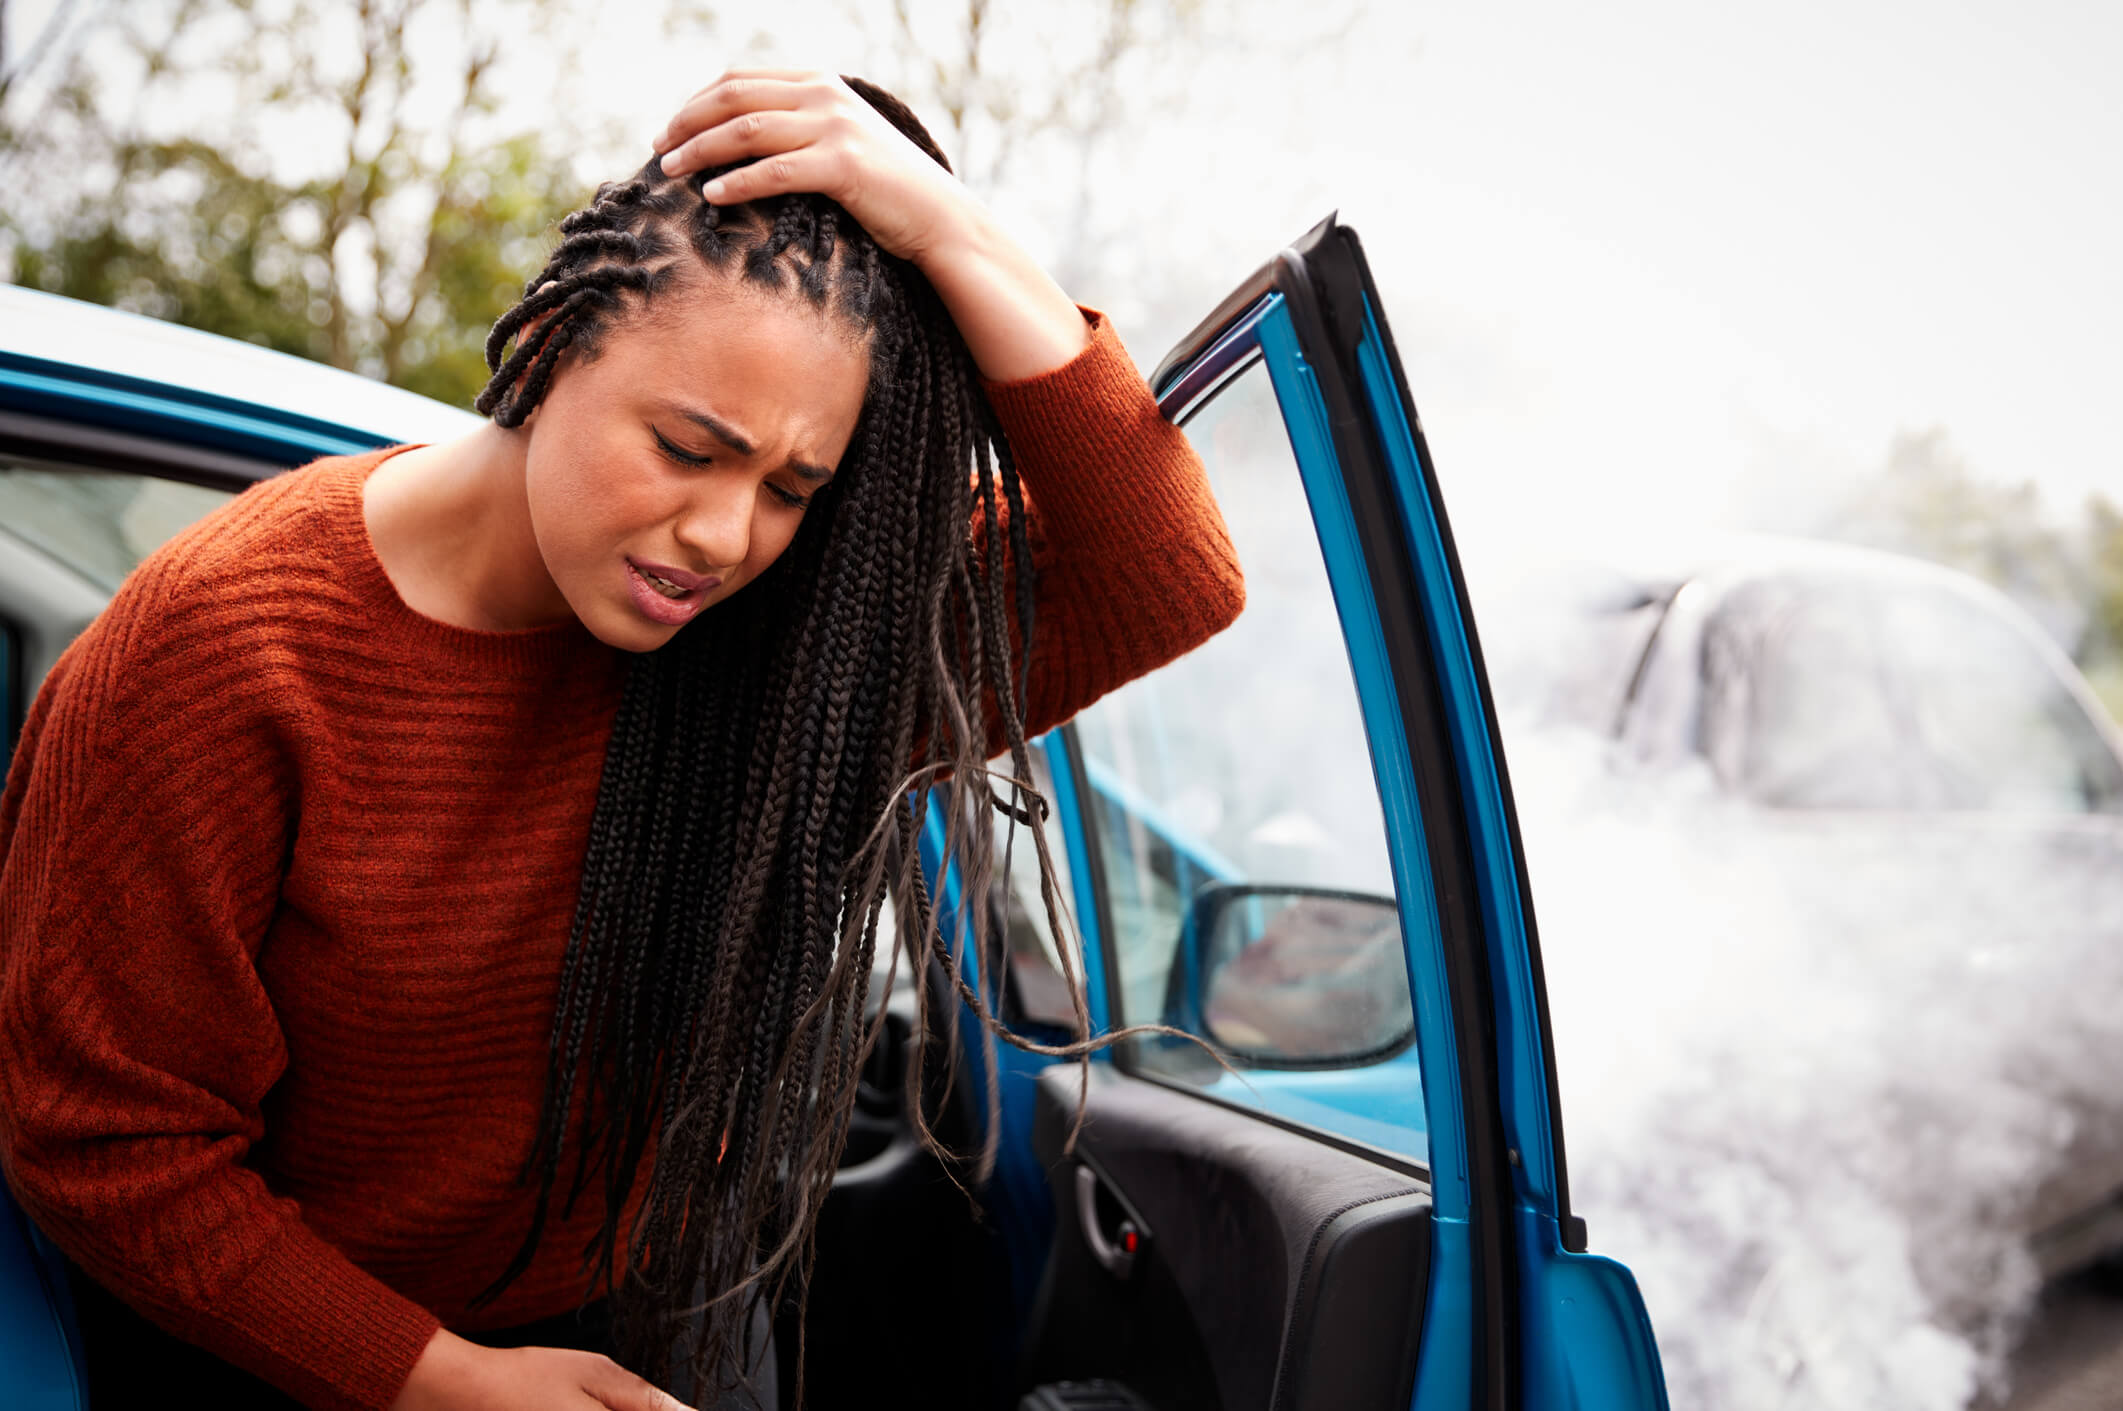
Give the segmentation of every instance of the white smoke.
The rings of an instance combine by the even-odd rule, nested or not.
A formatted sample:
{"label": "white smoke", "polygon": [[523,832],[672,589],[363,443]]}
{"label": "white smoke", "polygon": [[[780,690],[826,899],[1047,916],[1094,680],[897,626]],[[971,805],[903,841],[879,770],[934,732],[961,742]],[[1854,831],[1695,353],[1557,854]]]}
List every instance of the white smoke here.
{"label": "white smoke", "polygon": [[1628,1263],[1640,1281],[1658,1337],[1674,1407],[1687,1411],[1956,1411],[2002,1388],[2007,1358],[2041,1282],[2028,1233],[2123,1182],[2123,1104],[2107,1090],[2123,1046],[2112,1012],[2123,967],[2123,828],[2101,818],[2043,827],[2010,820],[1773,813],[1724,794],[1702,761],[1652,771],[1627,761],[1604,728],[1558,718],[1552,694],[1570,625],[1524,610],[1527,600],[1494,593],[1483,608],[1541,933],[1558,1053],[1574,1205],[1589,1221],[1593,1249]]}

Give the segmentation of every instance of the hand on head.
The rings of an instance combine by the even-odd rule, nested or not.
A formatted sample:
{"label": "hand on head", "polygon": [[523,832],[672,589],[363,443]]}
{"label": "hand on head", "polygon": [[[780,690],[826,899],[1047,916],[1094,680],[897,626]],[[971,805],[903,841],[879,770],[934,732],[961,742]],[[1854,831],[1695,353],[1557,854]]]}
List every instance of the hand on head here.
{"label": "hand on head", "polygon": [[919,146],[874,103],[898,101],[880,93],[875,101],[832,74],[790,69],[732,70],[695,94],[681,108],[654,145],[667,175],[679,176],[739,162],[750,164],[715,177],[703,194],[716,205],[732,205],[790,192],[817,192],[839,203],[891,254],[921,265],[969,229],[979,207],[938,153]]}

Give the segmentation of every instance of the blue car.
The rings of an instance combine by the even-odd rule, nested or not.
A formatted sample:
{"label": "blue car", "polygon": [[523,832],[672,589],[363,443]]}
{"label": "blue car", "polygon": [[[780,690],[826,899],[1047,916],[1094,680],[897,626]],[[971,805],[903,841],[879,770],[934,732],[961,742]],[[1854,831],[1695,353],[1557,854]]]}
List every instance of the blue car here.
{"label": "blue car", "polygon": [[[1226,634],[1099,702],[1037,744],[1075,935],[1049,934],[1022,832],[991,896],[965,897],[952,874],[931,879],[953,915],[984,905],[1001,924],[1005,1017],[1034,1035],[1065,1024],[1075,999],[1063,976],[1080,963],[1094,1026],[1163,1025],[1096,1058],[1074,1147],[1079,1068],[1006,1049],[992,1078],[978,1060],[978,1031],[909,1085],[909,1015],[895,1011],[869,1064],[842,1168],[822,1218],[805,1338],[778,1338],[784,1359],[801,1355],[811,1405],[892,1402],[940,1407],[1336,1408],[1341,1411],[1663,1408],[1667,1398],[1650,1323],[1630,1271],[1589,1251],[1586,1225],[1572,1214],[1539,948],[1494,711],[1439,486],[1358,237],[1330,216],[1232,292],[1156,369],[1152,390],[1199,447],[1247,573],[1247,610]],[[344,374],[201,334],[16,289],[0,289],[0,706],[11,743],[44,671],[142,555],[232,492],[317,455],[456,434],[466,414]],[[0,1213],[0,1404],[29,1411],[85,1404],[64,1259],[10,1202]],[[993,1182],[970,1202],[912,1131],[903,1094],[926,1093],[946,1138],[975,1144],[991,1122],[999,1153]]]}

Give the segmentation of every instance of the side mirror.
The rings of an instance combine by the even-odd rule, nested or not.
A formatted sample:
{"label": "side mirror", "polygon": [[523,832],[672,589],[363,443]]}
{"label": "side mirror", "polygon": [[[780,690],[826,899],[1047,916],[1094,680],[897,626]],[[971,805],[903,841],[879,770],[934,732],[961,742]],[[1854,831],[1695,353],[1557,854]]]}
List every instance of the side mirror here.
{"label": "side mirror", "polygon": [[1407,1045],[1415,1034],[1412,1001],[1397,906],[1391,898],[1370,894],[1303,887],[1211,884],[1196,892],[1185,918],[1180,960],[1184,973],[1179,1019],[1232,1057],[1262,1068],[1344,1068],[1375,1063]]}

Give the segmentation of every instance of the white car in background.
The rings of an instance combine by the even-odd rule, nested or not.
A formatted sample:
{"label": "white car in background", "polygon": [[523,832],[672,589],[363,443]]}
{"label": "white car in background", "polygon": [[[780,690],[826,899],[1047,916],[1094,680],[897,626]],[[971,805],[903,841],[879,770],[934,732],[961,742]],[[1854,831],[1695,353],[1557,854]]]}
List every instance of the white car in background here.
{"label": "white car in background", "polygon": [[[1591,614],[1586,656],[1566,670],[1553,698],[1556,711],[1606,734],[1620,769],[1706,771],[1718,795],[1743,809],[1757,857],[1789,878],[1818,880],[1806,893],[1807,914],[1844,929],[1854,942],[1932,947],[1937,980],[1990,996],[1998,1026],[2025,1024],[2042,1040],[2019,1058],[2057,1068],[2057,1053],[2109,1054],[2109,1063],[2043,1075],[2071,1112],[2071,1137],[2017,1217],[2045,1277],[2123,1252],[2123,1092],[2109,1076],[2123,1066],[2123,1025],[2112,1018],[2123,983],[2123,733],[2069,658],[2004,594],[1966,574],[1896,554],[1822,541],[1737,537],[1720,541],[1688,570],[1616,580]],[[2046,1013],[2016,1011],[2009,1002],[2013,974],[2038,974]],[[2081,1004],[2062,1012],[2059,969],[2075,972]]]}
{"label": "white car in background", "polygon": [[2054,817],[2123,814],[2123,736],[2072,662],[2006,596],[1965,574],[1885,552],[1817,541],[1758,538],[1727,540],[1711,559],[1680,575],[1640,579],[1606,616],[1608,680],[1577,695],[1576,707],[1602,716],[1630,755],[1647,763],[1700,755],[1724,788],[1772,809],[1919,816],[1985,814]]}
{"label": "white car in background", "polygon": [[[2123,735],[2071,661],[2019,606],[1969,575],[1879,550],[1795,538],[1708,535],[1607,552],[1596,564],[1548,562],[1513,586],[1511,630],[1490,635],[1543,931],[1564,1098],[1574,1106],[1573,1176],[1588,1216],[1638,1272],[1660,1328],[1676,1405],[1958,1405],[1980,1385],[1998,1393],[2039,1290],[2081,1287],[2070,1275],[2123,1254],[2123,859]],[[1927,1366],[1963,1392],[1923,1391],[1894,1369],[1910,1347],[1938,1339]]]}
{"label": "white car in background", "polygon": [[[1964,573],[1877,550],[1818,541],[1739,536],[1711,540],[1652,569],[1576,571],[1569,629],[1548,634],[1529,739],[1599,740],[1599,762],[1547,835],[1575,847],[1604,827],[1629,837],[1563,906],[1543,893],[1553,1004],[1570,1017],[1573,983],[1617,959],[1669,976],[1674,955],[1705,951],[1702,987],[1634,998],[1651,1053],[1637,1060],[1663,1091],[1663,1114],[1608,1140],[1615,1188],[1648,1203],[1647,1147],[1712,1188],[1643,1215],[1644,1229],[1716,1224],[1716,1208],[1783,1190],[1792,1216],[1848,1229],[1891,1224],[1937,1319],[1995,1354],[2012,1335],[2033,1286],[2123,1253],[2123,1022],[2123,734],[2066,654],[2008,597]],[[1778,1278],[1738,1218],[1725,1235],[1668,1245],[1699,1288],[1733,1280],[1754,1324]],[[1668,889],[1637,932],[1573,934],[1590,897]],[[1583,1015],[1591,1049],[1628,1020],[1606,1001]],[[1862,1239],[1853,1235],[1843,1266],[1819,1265],[1815,1289],[1853,1279]],[[1656,1306],[1660,1272],[1624,1244]],[[1602,1138],[1588,1134],[1580,1167],[1595,1184]],[[1707,1112],[1694,1073],[1726,1073]],[[1573,1051],[1567,1027],[1559,1037],[1567,1087]]]}

